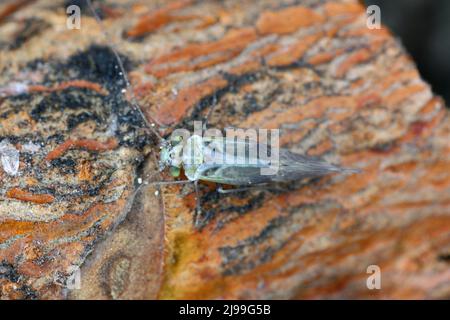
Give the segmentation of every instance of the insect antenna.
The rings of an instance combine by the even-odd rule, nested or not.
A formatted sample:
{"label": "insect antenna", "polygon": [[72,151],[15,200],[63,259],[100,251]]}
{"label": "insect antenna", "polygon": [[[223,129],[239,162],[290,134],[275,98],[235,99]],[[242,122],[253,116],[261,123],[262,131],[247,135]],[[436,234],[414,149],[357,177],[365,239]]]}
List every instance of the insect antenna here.
{"label": "insect antenna", "polygon": [[[146,126],[146,129],[152,132],[159,140],[161,147],[168,145],[168,142],[163,138],[155,127],[160,125],[153,117],[148,116],[151,120],[151,122],[148,121],[139,104],[126,71],[122,60],[116,48],[115,43],[107,32],[103,22],[95,9],[91,0],[86,0],[86,2],[95,19],[101,28],[101,32],[108,42],[108,47],[112,52],[117,62],[122,76],[125,82],[126,87],[129,91],[130,103],[133,109],[139,113]],[[132,200],[141,191],[143,187],[152,186],[181,185],[182,184],[194,183],[190,180],[168,181],[152,181],[153,178],[162,171],[161,169],[151,174],[145,174],[137,179],[142,179],[132,195]],[[196,213],[194,219],[194,225],[198,225],[197,220],[201,210],[201,203],[198,186],[198,180],[194,184],[196,196]],[[217,103],[216,99],[214,99],[213,105],[204,119],[205,123],[205,126]]]}
{"label": "insect antenna", "polygon": [[207,128],[208,123],[210,118],[214,111],[216,106],[217,106],[217,98],[215,95],[213,98],[212,105],[209,109],[207,113],[203,118],[203,130],[206,130]]}
{"label": "insect antenna", "polygon": [[158,139],[162,145],[166,143],[165,139],[161,136],[155,127],[157,122],[152,117],[152,123],[149,122],[146,117],[139,105],[133,89],[126,71],[122,60],[116,48],[115,49],[115,44],[111,37],[106,30],[102,21],[100,17],[96,11],[93,5],[91,0],[86,0],[87,4],[95,19],[101,28],[101,31],[103,35],[109,43],[108,46],[113,53],[116,59],[122,76],[125,82],[126,87],[130,93],[130,103],[133,109],[139,113],[146,126],[146,129],[151,131]]}

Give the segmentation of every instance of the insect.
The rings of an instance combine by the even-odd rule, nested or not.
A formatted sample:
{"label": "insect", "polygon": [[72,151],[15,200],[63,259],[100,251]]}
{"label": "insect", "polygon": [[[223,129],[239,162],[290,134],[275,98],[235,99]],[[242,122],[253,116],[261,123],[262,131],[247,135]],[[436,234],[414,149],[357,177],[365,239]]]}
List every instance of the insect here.
{"label": "insect", "polygon": [[[317,158],[304,156],[283,148],[273,148],[269,145],[257,141],[246,139],[233,139],[218,137],[202,137],[198,135],[193,135],[186,139],[180,136],[174,136],[171,142],[162,146],[160,156],[160,171],[169,166],[172,177],[178,177],[182,169],[187,178],[186,183],[190,182],[194,183],[197,195],[197,215],[201,211],[201,207],[197,184],[201,181],[208,181],[223,185],[238,186],[234,189],[224,189],[220,187],[216,190],[221,193],[227,193],[238,192],[268,185],[272,183],[293,181],[324,176],[333,173],[341,173],[346,174],[359,173],[358,169],[343,168],[329,163]],[[256,150],[270,150],[271,154],[277,153],[277,157],[268,158],[266,152],[249,152],[252,148]]]}
{"label": "insect", "polygon": [[[271,146],[264,145],[256,141],[220,139],[203,138],[195,134],[185,141],[175,136],[176,143],[164,146],[161,150],[160,169],[169,167],[172,177],[178,177],[182,168],[189,180],[193,182],[200,180],[235,186],[262,184],[264,183],[293,181],[305,178],[317,177],[333,173],[358,173],[358,169],[343,168],[326,162],[317,158],[308,157],[295,153],[283,148],[279,149],[279,156],[277,161],[273,162],[258,155],[252,157],[247,151],[244,155],[235,155],[231,154],[242,144],[248,149],[253,144],[259,148],[267,150]],[[272,168],[277,168],[273,173],[262,174],[260,170]],[[227,158],[233,160],[226,162]],[[220,159],[225,161],[216,161]]]}
{"label": "insect", "polygon": [[[172,135],[170,140],[163,139],[155,127],[155,120],[151,123],[146,119],[139,106],[132,90],[130,90],[132,107],[140,112],[148,130],[157,136],[160,142],[159,171],[169,168],[172,177],[177,178],[183,171],[188,180],[149,182],[149,178],[143,184],[161,185],[194,183],[197,202],[196,207],[196,217],[201,211],[201,204],[198,185],[199,181],[208,181],[223,185],[235,186],[235,189],[224,189],[220,186],[217,191],[223,193],[239,192],[253,188],[257,188],[279,182],[297,181],[306,178],[314,178],[336,173],[350,174],[359,172],[359,170],[344,168],[328,163],[321,159],[306,156],[292,152],[287,149],[275,147],[255,140],[243,139],[232,139],[220,137],[206,137],[196,134],[190,136]],[[120,57],[114,47],[113,42],[109,40],[111,49],[116,57],[127,87],[131,87]],[[92,6],[91,1],[87,0],[92,13],[101,26],[101,20]],[[259,150],[270,150],[271,155],[277,154],[276,159],[262,155]],[[240,154],[236,152],[237,148],[245,151]],[[249,152],[254,149],[258,152]],[[103,31],[107,38],[107,32]],[[208,115],[212,114],[210,109]],[[195,225],[197,220],[193,219]]]}

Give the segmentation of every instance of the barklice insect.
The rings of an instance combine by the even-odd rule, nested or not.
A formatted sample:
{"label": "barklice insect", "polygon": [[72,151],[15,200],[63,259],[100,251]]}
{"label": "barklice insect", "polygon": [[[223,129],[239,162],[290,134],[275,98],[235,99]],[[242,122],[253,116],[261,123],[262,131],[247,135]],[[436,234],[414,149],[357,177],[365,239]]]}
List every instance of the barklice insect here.
{"label": "barklice insect", "polygon": [[[188,180],[177,182],[194,182],[198,196],[197,181],[207,181],[225,185],[238,186],[243,188],[225,190],[219,187],[218,192],[227,193],[251,189],[252,187],[266,185],[270,183],[295,181],[307,178],[314,178],[334,173],[343,173],[348,174],[360,172],[358,169],[343,168],[326,162],[320,159],[306,156],[292,152],[287,149],[275,147],[255,140],[236,137],[232,139],[226,137],[214,136],[203,137],[195,134],[187,138],[173,134],[170,142],[163,141],[160,154],[160,167],[161,171],[169,166],[172,177],[178,177],[182,169]],[[197,200],[197,210],[200,211],[200,202]]]}
{"label": "barklice insect", "polygon": [[[199,134],[188,135],[177,135],[175,130],[169,139],[164,139],[156,128],[155,121],[149,122],[140,107],[134,94],[122,61],[106,31],[102,28],[103,33],[109,42],[109,47],[115,55],[118,65],[126,85],[130,90],[131,105],[141,115],[147,131],[154,134],[160,142],[159,167],[160,173],[168,168],[172,177],[177,178],[183,171],[188,180],[158,181],[150,183],[150,177],[139,178],[140,185],[168,185],[193,183],[195,188],[196,202],[194,225],[198,223],[197,218],[201,211],[201,204],[198,185],[199,181],[206,181],[236,187],[232,189],[217,188],[217,192],[224,193],[239,192],[256,188],[262,188],[274,183],[296,181],[308,178],[316,178],[335,173],[342,174],[350,174],[359,173],[360,169],[345,168],[327,162],[320,158],[307,156],[292,152],[290,150],[255,140],[237,137],[232,139],[219,136],[211,136],[205,137]],[[90,0],[86,0],[91,12],[101,27],[102,22]],[[206,122],[202,127],[206,129],[207,117]],[[210,109],[208,116],[212,113]],[[136,193],[140,190],[137,187]]]}

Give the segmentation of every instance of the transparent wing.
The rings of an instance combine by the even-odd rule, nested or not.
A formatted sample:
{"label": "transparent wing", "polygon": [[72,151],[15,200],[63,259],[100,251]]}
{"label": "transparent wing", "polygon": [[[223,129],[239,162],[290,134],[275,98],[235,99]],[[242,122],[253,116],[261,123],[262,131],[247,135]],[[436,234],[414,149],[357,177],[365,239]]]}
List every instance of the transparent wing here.
{"label": "transparent wing", "polygon": [[[253,141],[218,139],[210,142],[205,142],[204,150],[205,156],[205,164],[199,167],[199,179],[203,180],[232,185],[244,185],[299,180],[306,178],[318,177],[333,173],[354,173],[358,170],[342,168],[315,157],[310,157],[294,153],[286,149],[280,148],[272,148],[265,144],[257,143]],[[249,152],[255,147],[251,144],[257,145],[256,152]]]}

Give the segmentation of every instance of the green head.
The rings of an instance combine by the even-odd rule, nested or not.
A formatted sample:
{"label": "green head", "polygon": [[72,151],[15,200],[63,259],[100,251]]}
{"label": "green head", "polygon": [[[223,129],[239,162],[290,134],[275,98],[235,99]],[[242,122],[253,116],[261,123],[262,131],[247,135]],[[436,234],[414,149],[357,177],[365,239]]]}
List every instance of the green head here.
{"label": "green head", "polygon": [[166,144],[161,147],[160,156],[160,171],[167,167],[170,167],[170,172],[173,177],[178,177],[180,174],[182,162],[182,155],[183,145],[179,142],[183,141],[181,136],[177,136],[172,138],[171,143]]}

